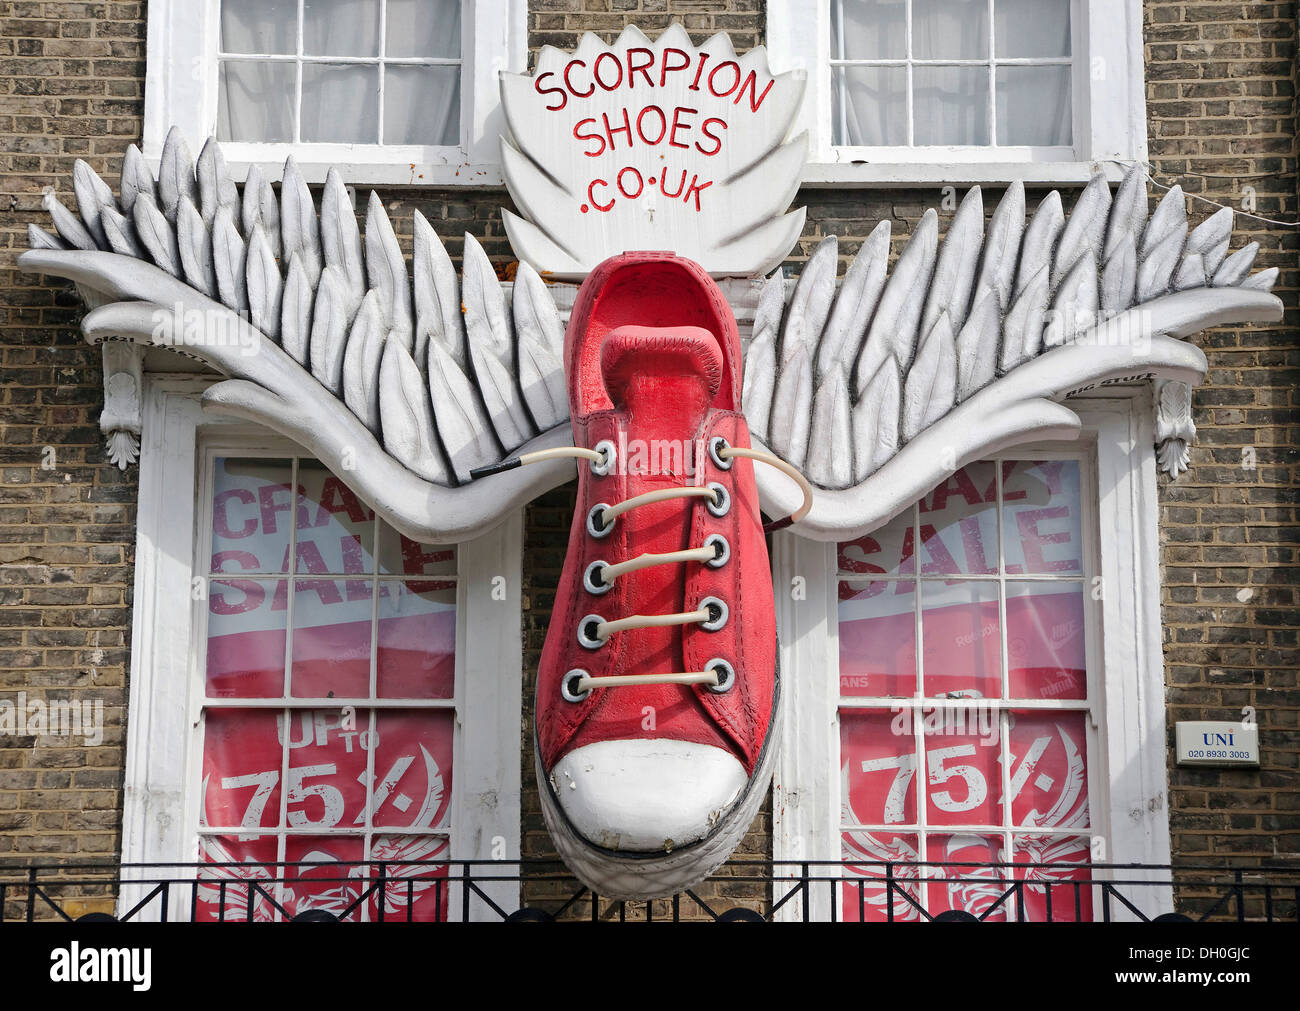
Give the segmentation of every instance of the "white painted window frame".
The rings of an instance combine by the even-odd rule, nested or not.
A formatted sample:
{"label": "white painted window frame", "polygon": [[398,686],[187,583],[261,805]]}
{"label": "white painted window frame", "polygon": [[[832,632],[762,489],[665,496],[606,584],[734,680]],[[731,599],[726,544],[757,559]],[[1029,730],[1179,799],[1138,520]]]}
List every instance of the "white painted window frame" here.
{"label": "white painted window frame", "polygon": [[[198,731],[203,695],[203,610],[189,605],[201,537],[200,468],[208,444],[301,456],[291,443],[263,429],[205,414],[199,401],[211,379],[146,376],[144,389],[121,863],[163,865],[154,870],[130,872],[134,878],[187,876],[197,859],[202,740]],[[522,509],[491,532],[458,546],[456,693],[458,712],[453,758],[450,858],[458,860],[519,860],[521,749],[519,728],[522,694],[521,570]],[[516,908],[520,900],[518,884],[491,881],[477,886],[505,909]],[[123,884],[117,905],[122,915],[147,896],[148,887]],[[172,889],[168,919],[189,919],[190,892]],[[448,916],[459,918],[463,888],[454,870],[448,880]],[[492,599],[493,577],[504,577],[506,601]],[[474,896],[470,909],[491,920],[483,901]],[[147,906],[148,917],[158,918],[157,898]]]}
{"label": "white painted window frame", "polygon": [[[255,163],[269,180],[279,180],[285,159],[292,153],[307,182],[323,182],[329,167],[337,167],[345,182],[356,184],[483,187],[501,185],[500,136],[506,132],[499,96],[499,73],[524,71],[527,61],[527,0],[474,0],[463,4],[461,142],[459,146],[379,145],[324,143],[288,144],[223,143],[222,150],[233,176],[241,182]],[[156,167],[169,127],[178,125],[196,154],[208,137],[215,135],[218,110],[218,55],[219,25],[217,0],[153,0],[149,3],[143,153]]]}
{"label": "white painted window frame", "polygon": [[1074,121],[1073,148],[943,146],[925,147],[855,147],[832,145],[832,86],[830,40],[830,0],[768,0],[766,33],[767,47],[774,72],[802,68],[808,71],[808,85],[794,131],[808,130],[810,151],[803,182],[815,186],[934,186],[1008,183],[1015,180],[1046,185],[1082,184],[1099,170],[1118,182],[1127,165],[1147,158],[1141,0],[1073,0],[1072,22]]}
{"label": "white painted window frame", "polygon": [[[1083,535],[1097,544],[1094,572],[1101,576],[1100,627],[1089,632],[1089,691],[1099,690],[1102,720],[1095,740],[1101,760],[1090,754],[1090,799],[1095,817],[1091,832],[1106,839],[1105,863],[1170,863],[1165,699],[1159,590],[1158,513],[1152,406],[1149,388],[1135,388],[1126,394],[1071,400],[1084,425],[1078,442],[1032,444],[998,456],[1025,459],[1037,452],[1084,452],[1084,465],[1092,470],[1097,501],[1084,504],[1094,517],[1095,531]],[[773,566],[783,683],[782,742],[773,785],[773,860],[839,861],[841,806],[836,546],[781,533],[773,538]],[[1153,915],[1173,910],[1172,886],[1142,886],[1136,890],[1144,912]],[[811,892],[809,914],[815,920],[830,920],[832,889],[824,883]],[[779,919],[801,920],[804,900],[796,898],[779,911]],[[790,588],[799,578],[807,598],[795,600]],[[1126,919],[1126,911],[1111,903],[1112,919]],[[790,887],[777,882],[774,897],[779,899]],[[838,873],[836,868],[813,868],[813,874]]]}

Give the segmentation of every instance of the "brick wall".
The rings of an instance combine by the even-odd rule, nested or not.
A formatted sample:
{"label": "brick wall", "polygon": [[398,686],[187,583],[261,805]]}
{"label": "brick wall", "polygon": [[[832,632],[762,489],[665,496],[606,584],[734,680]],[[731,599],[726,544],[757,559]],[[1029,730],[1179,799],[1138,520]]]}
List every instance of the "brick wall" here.
{"label": "brick wall", "polygon": [[[0,224],[0,617],[0,699],[25,690],[28,700],[102,701],[105,729],[100,746],[84,746],[84,738],[60,736],[0,737],[0,855],[52,859],[69,857],[112,859],[119,851],[125,707],[134,538],[135,470],[122,472],[106,462],[97,423],[102,401],[99,353],[83,346],[77,326],[83,309],[70,289],[15,270],[15,254],[26,246],[25,225],[45,218],[40,206],[43,188],[54,186],[67,198],[76,157],[111,175],[125,146],[139,137],[143,90],[144,42],[142,3],[0,3],[0,196],[4,211]],[[89,898],[80,909],[103,908],[104,900]]]}
{"label": "brick wall", "polygon": [[[1208,354],[1210,372],[1193,400],[1198,436],[1189,472],[1161,486],[1162,590],[1169,711],[1172,848],[1179,862],[1255,865],[1300,861],[1300,696],[1297,686],[1297,545],[1300,535],[1296,514],[1298,368],[1297,231],[1238,216],[1233,246],[1260,242],[1259,266],[1282,268],[1276,292],[1288,308],[1282,326],[1216,329],[1191,338]],[[1158,182],[1180,181],[1185,191],[1242,210],[1254,189],[1254,214],[1295,222],[1297,215],[1296,3],[1148,2],[1145,6],[1146,72],[1151,161]],[[1172,765],[1172,723],[1180,719],[1238,719],[1246,705],[1256,708],[1260,728],[1261,770],[1185,770]],[[1198,221],[1214,208],[1189,199],[1189,210]]]}

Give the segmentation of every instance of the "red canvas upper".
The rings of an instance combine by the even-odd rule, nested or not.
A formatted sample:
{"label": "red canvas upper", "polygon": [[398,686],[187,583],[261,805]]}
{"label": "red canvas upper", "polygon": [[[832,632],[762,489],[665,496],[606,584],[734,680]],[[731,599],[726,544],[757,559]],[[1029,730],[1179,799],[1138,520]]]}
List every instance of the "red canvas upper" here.
{"label": "red canvas upper", "polygon": [[[545,768],[573,749],[599,741],[633,738],[670,738],[728,749],[753,773],[771,718],[775,681],[775,628],[771,577],[751,460],[733,459],[730,469],[720,469],[707,454],[708,439],[720,434],[733,446],[749,446],[748,428],[740,411],[741,350],[734,317],[717,286],[696,263],[664,253],[629,253],[601,263],[582,286],[566,333],[565,356],[575,445],[590,448],[607,439],[619,448],[616,465],[602,477],[580,462],[577,501],[566,559],[539,668],[536,724]],[[564,700],[560,681],[568,670],[581,668],[593,676],[700,671],[715,657],[728,661],[737,673],[732,690],[720,695],[699,684],[594,688],[581,703]],[[593,613],[606,619],[690,611],[710,595],[725,602],[730,612],[725,627],[710,633],[697,624],[616,631],[602,647],[588,651],[576,640],[580,620]],[[583,573],[595,559],[614,564],[644,553],[699,547],[716,532],[730,544],[730,559],[716,570],[698,562],[657,565],[618,577],[608,592],[597,595],[584,588]],[[598,503],[614,504],[652,489],[721,482],[731,496],[730,510],[722,518],[712,515],[701,498],[679,498],[635,508],[619,516],[610,535],[596,540],[587,531],[588,512]]]}

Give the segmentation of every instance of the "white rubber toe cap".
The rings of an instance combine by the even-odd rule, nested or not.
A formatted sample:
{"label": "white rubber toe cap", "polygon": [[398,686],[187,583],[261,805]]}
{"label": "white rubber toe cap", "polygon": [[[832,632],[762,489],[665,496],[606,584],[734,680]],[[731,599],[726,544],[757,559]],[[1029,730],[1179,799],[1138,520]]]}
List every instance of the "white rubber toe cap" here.
{"label": "white rubber toe cap", "polygon": [[551,781],[560,804],[573,828],[591,843],[608,849],[632,852],[665,852],[697,841],[709,833],[744,790],[748,777],[743,765],[730,753],[710,745],[671,740],[617,740],[597,742],[577,749],[562,758],[552,770]]}

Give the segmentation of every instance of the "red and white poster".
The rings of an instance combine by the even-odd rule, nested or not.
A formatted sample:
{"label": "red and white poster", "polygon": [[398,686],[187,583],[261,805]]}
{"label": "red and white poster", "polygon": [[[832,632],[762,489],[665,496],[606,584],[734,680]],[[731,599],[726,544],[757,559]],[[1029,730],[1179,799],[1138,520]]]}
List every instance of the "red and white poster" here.
{"label": "red and white poster", "polygon": [[206,681],[210,699],[288,698],[309,708],[261,709],[210,706],[205,710],[202,826],[201,860],[242,865],[205,870],[198,895],[200,919],[279,919],[312,907],[359,920],[378,918],[378,892],[359,902],[384,868],[387,919],[434,919],[446,914],[445,864],[447,820],[451,796],[454,713],[450,708],[370,708],[368,700],[451,700],[455,690],[456,587],[454,550],[416,544],[383,527],[341,482],[310,461],[300,462],[296,506],[291,512],[291,461],[218,460],[214,496]]}
{"label": "red and white poster", "polygon": [[[952,908],[995,919],[1015,918],[1015,897],[1004,895],[1018,876],[1026,881],[1020,896],[1028,919],[1046,919],[1049,892],[1053,919],[1090,918],[1090,888],[1080,888],[1077,910],[1072,880],[1086,879],[1089,851],[1085,713],[1016,709],[1016,700],[1085,700],[1087,696],[1079,475],[1075,461],[1002,462],[1003,499],[999,517],[995,464],[969,466],[881,531],[840,546],[839,570],[854,577],[840,583],[839,632],[842,696],[914,699],[913,706],[840,711],[844,825],[844,859],[860,860],[843,892],[845,918],[885,919],[884,863],[897,863],[894,917],[903,920],[923,918],[908,896],[932,915]],[[1050,864],[1047,868],[1003,870],[959,866],[994,862]],[[967,700],[960,708],[926,705],[926,699]],[[1005,575],[1005,601],[999,600],[999,555]],[[1005,612],[1006,691],[1001,683]],[[918,861],[941,866],[917,869]]]}

